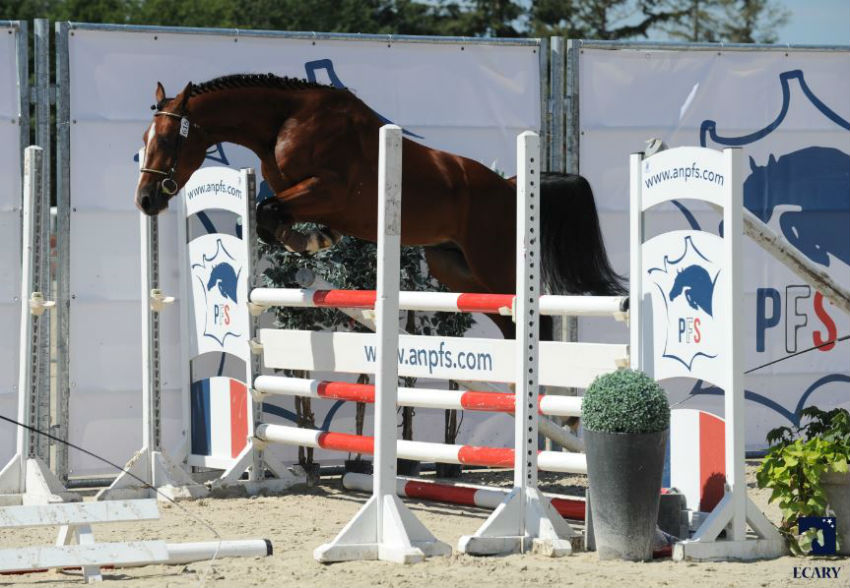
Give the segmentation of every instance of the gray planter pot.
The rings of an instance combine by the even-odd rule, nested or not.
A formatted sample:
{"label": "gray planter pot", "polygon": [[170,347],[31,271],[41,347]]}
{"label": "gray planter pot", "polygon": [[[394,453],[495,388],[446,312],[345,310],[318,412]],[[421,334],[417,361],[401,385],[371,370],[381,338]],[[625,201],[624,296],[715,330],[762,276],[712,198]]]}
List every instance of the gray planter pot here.
{"label": "gray planter pot", "polygon": [[838,554],[845,555],[850,555],[850,473],[829,473],[822,476],[821,483],[827,496],[829,506],[836,518],[836,528],[839,545]]}
{"label": "gray planter pot", "polygon": [[621,559],[635,561],[647,561],[652,559],[653,541],[658,516],[660,495],[668,431],[638,434],[597,432],[585,429],[584,434],[586,450],[591,514],[596,547],[600,559]]}

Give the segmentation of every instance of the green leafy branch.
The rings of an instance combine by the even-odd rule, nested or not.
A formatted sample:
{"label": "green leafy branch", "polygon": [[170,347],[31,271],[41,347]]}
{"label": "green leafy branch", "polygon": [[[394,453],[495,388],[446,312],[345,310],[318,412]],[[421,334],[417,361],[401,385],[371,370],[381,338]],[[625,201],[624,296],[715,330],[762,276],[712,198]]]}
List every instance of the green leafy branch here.
{"label": "green leafy branch", "polygon": [[821,482],[823,475],[829,473],[847,473],[850,456],[850,413],[843,409],[836,409],[828,412],[822,411],[816,407],[809,407],[800,412],[802,419],[807,419],[805,424],[795,428],[781,427],[772,430],[766,435],[771,446],[756,476],[759,488],[772,488],[769,503],[777,502],[783,517],[779,529],[794,554],[808,554],[815,539],[823,540],[822,532],[812,529],[797,535],[799,517],[826,516],[828,504],[826,494]]}

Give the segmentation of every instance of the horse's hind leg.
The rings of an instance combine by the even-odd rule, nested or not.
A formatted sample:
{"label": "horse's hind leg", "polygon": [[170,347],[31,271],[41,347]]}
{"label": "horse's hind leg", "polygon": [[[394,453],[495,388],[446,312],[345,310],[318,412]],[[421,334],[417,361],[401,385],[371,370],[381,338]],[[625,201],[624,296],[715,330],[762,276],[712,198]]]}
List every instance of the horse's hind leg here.
{"label": "horse's hind leg", "polygon": [[[485,293],[490,292],[482,283],[478,281],[472,273],[461,250],[454,245],[424,246],[425,256],[431,274],[442,284],[454,292]],[[514,338],[515,330],[511,317],[496,315],[487,315],[502,333],[504,338],[509,339]]]}

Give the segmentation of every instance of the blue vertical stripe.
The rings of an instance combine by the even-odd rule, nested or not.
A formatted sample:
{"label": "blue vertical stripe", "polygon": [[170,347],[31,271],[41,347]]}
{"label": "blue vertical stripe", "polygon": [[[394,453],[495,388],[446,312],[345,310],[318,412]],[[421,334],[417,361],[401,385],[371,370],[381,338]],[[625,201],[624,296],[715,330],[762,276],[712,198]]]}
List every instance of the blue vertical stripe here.
{"label": "blue vertical stripe", "polygon": [[190,393],[191,397],[191,416],[190,420],[191,450],[192,455],[211,455],[211,431],[210,382],[207,378],[192,384]]}

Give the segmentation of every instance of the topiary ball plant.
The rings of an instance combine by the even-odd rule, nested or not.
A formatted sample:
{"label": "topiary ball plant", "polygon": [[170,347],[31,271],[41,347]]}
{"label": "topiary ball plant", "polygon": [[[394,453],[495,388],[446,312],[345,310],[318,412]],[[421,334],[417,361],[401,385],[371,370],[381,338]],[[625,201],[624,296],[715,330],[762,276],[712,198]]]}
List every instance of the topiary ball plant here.
{"label": "topiary ball plant", "polygon": [[584,428],[594,431],[614,433],[649,433],[663,431],[669,429],[670,411],[666,394],[659,384],[642,371],[627,369],[598,376],[586,391],[582,404],[582,416]]}

